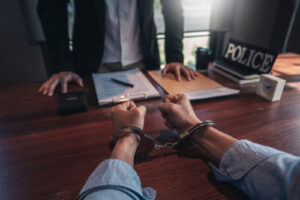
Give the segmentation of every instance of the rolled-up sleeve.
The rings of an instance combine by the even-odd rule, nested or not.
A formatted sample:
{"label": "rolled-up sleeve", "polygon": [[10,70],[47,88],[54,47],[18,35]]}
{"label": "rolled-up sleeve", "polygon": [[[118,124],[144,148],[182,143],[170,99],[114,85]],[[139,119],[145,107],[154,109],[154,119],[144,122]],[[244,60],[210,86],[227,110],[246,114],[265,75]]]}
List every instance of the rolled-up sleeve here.
{"label": "rolled-up sleeve", "polygon": [[152,188],[146,188],[142,189],[140,180],[137,174],[133,168],[127,163],[123,161],[116,159],[107,159],[100,164],[94,171],[90,176],[85,184],[82,189],[78,198],[78,200],[99,200],[106,199],[104,200],[115,199],[130,200],[135,199],[155,199],[156,193]]}
{"label": "rolled-up sleeve", "polygon": [[215,176],[218,181],[226,181],[230,182],[246,194],[253,199],[300,199],[300,158],[296,156],[268,147],[245,140],[239,140],[226,150],[221,159],[219,168],[217,168],[213,165],[209,164]]}

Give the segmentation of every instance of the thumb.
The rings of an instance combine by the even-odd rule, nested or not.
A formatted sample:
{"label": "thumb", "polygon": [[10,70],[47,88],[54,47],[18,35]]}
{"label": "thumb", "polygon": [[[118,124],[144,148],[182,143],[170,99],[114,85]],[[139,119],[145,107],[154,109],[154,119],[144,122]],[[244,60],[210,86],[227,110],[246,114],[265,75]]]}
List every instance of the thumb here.
{"label": "thumb", "polygon": [[136,104],[132,101],[125,101],[125,102],[121,104],[121,106],[123,109],[124,110],[134,110],[132,109],[136,108]]}
{"label": "thumb", "polygon": [[163,68],[162,72],[162,76],[165,76],[168,70],[168,66],[167,65]]}

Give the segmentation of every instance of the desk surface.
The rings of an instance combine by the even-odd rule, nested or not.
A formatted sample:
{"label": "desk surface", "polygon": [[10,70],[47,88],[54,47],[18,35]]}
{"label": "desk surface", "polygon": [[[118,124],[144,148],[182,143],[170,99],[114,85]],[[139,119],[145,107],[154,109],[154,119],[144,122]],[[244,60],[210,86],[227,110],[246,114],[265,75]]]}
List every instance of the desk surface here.
{"label": "desk surface", "polygon": [[[39,95],[37,90],[41,83],[33,83],[20,85],[0,86],[0,187],[1,199],[11,200],[20,199],[33,200],[37,199],[56,200],[75,199],[81,188],[90,174],[99,163],[110,156],[110,151],[106,148],[112,133],[109,108],[97,108],[95,95],[88,79],[86,83],[89,89],[88,96],[90,106],[88,112],[65,116],[58,116],[56,112],[56,98]],[[278,56],[273,73],[287,79],[287,84],[284,92],[281,101],[272,103],[263,99],[255,94],[255,89],[250,87],[241,88],[241,95],[203,101],[193,102],[193,106],[200,119],[212,119],[218,128],[240,139],[248,139],[258,143],[270,146],[300,156],[300,66],[300,56],[293,54],[286,54]],[[200,159],[181,158],[170,151],[153,152],[148,161],[144,162],[138,161],[135,168],[139,175],[143,186],[149,186],[155,188],[158,193],[157,199],[186,199],[247,199],[244,194],[240,192],[229,184],[216,182],[205,162]],[[161,100],[153,100],[139,103],[146,105],[148,110],[145,122],[145,131],[162,142],[166,135],[171,136],[175,133],[167,129],[157,107]],[[216,74],[209,73],[210,77],[219,81],[229,87],[238,88],[236,84]],[[164,92],[156,85],[160,92]]]}

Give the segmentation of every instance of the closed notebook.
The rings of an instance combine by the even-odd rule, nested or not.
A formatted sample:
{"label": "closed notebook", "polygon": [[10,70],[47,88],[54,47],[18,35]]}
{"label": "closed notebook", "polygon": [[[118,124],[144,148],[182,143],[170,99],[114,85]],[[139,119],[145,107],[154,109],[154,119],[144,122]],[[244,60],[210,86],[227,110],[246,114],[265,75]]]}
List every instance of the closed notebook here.
{"label": "closed notebook", "polygon": [[195,80],[189,81],[184,78],[183,77],[181,81],[177,81],[175,77],[172,73],[168,73],[165,77],[162,77],[161,72],[162,71],[156,70],[151,70],[153,71],[148,71],[149,75],[169,94],[176,94],[183,93],[187,94],[190,100],[204,99],[209,98],[223,96],[231,95],[239,93],[239,90],[235,90],[233,89],[227,88],[213,80],[210,79],[202,74],[197,72],[199,74],[198,75]]}

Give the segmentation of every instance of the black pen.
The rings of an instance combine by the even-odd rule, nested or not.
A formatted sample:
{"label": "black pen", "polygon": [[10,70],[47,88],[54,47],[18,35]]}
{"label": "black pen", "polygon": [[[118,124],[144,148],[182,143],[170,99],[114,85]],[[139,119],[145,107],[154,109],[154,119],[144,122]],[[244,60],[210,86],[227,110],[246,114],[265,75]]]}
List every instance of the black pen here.
{"label": "black pen", "polygon": [[111,79],[112,81],[120,84],[128,87],[132,87],[133,89],[134,85],[126,82],[123,82],[123,81],[112,78]]}

